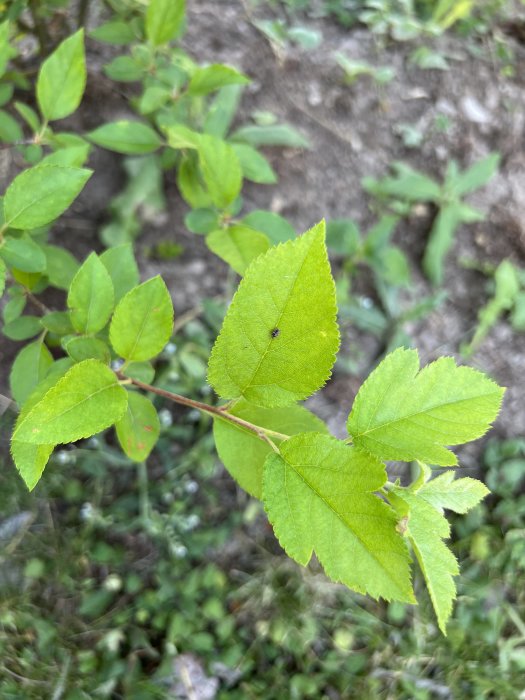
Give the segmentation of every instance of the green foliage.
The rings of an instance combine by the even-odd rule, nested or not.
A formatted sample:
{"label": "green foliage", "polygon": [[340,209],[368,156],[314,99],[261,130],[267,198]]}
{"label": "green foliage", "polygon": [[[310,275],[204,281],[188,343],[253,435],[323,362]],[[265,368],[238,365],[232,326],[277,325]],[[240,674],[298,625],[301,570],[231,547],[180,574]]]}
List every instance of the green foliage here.
{"label": "green foliage", "polygon": [[[103,124],[84,137],[55,130],[48,125],[72,114],[80,103],[87,78],[82,29],[58,44],[36,76],[36,99],[41,115],[21,102],[15,108],[32,132],[32,141],[22,153],[33,166],[17,176],[4,193],[0,234],[0,286],[7,284],[9,300],[3,308],[4,336],[19,341],[34,339],[19,351],[10,374],[11,393],[21,408],[10,439],[13,460],[28,489],[34,489],[50,459],[53,470],[60,461],[53,448],[92,438],[96,446],[112,426],[124,454],[110,450],[115,466],[137,464],[141,519],[157,535],[167,523],[159,514],[155,523],[148,512],[147,460],[162,437],[162,423],[155,402],[169,400],[191,409],[209,449],[206,419],[213,418],[217,451],[240,486],[261,500],[279,541],[290,556],[305,567],[315,553],[328,576],[359,592],[388,601],[415,603],[407,541],[420,564],[441,630],[445,632],[455,594],[456,560],[442,541],[450,534],[443,508],[465,513],[488,493],[478,481],[442,476],[430,481],[427,465],[408,487],[388,481],[385,460],[421,461],[443,466],[457,464],[457,457],[446,448],[481,437],[498,414],[503,390],[482,374],[444,357],[420,371],[416,351],[402,349],[386,357],[360,389],[348,420],[349,440],[336,440],[323,422],[298,404],[319,390],[331,375],[339,345],[335,283],[330,272],[323,222],[298,238],[287,221],[267,211],[243,212],[243,180],[272,185],[277,179],[269,161],[257,149],[263,146],[308,147],[299,132],[266,114],[231,131],[242,88],[250,79],[227,65],[200,66],[172,41],[180,39],[185,26],[185,2],[154,0],[148,4],[111,1],[116,16],[93,34],[102,40],[129,47],[129,55],[117,56],[105,69],[111,79],[140,83],[132,104],[138,118]],[[208,356],[197,330],[188,348],[172,345],[173,307],[168,289],[159,276],[141,283],[130,240],[141,230],[137,215],[146,207],[163,210],[163,176],[170,171],[191,210],[184,218],[189,230],[205,236],[206,245],[243,277],[222,324],[222,310],[202,304],[218,336],[208,361],[209,387],[203,387]],[[434,283],[442,278],[442,261],[458,222],[480,217],[461,198],[486,182],[498,164],[493,155],[462,173],[451,163],[443,187],[405,166],[397,166],[397,177],[370,185],[392,208],[365,237],[347,219],[331,223],[329,243],[344,259],[344,273],[363,265],[371,268],[384,311],[394,317],[395,291],[410,281],[407,259],[390,240],[399,217],[414,201],[430,201],[439,207],[424,263]],[[92,172],[82,167],[90,154],[90,142],[126,156],[127,188],[111,203],[115,217],[103,230],[101,239],[112,248],[101,254],[91,253],[82,264],[62,248],[48,243],[49,226],[75,201]],[[112,588],[85,596],[78,614],[95,619],[107,609]],[[50,309],[38,297],[51,286],[66,292],[67,310]],[[14,143],[24,134],[7,111],[0,125]],[[170,391],[181,375],[203,401]],[[316,693],[305,674],[292,681],[295,695]],[[441,3],[434,21],[448,27],[457,17]],[[223,614],[214,602],[206,607],[210,620]],[[0,51],[0,67],[3,71],[14,52]],[[112,561],[113,549],[98,554],[99,562]],[[2,25],[1,35],[9,45],[11,27]],[[211,388],[228,403],[215,406]],[[29,576],[39,576],[40,566],[28,566]]]}
{"label": "green foliage", "polygon": [[121,418],[127,407],[127,395],[112,371],[98,360],[85,360],[75,365],[51,388],[47,392],[29,412],[18,421],[13,434],[13,440],[34,445],[40,445],[68,443],[91,436],[112,425]]}
{"label": "green foliage", "polygon": [[131,289],[121,300],[117,306],[110,327],[110,340],[116,352],[128,362],[142,362],[158,355],[166,344],[171,336],[173,325],[173,308],[170,296],[165,284],[160,277],[155,277]]}
{"label": "green foliage", "polygon": [[104,328],[111,314],[114,304],[114,291],[110,275],[106,268],[95,253],[91,254],[79,269],[72,281],[69,290],[67,302],[70,312],[70,321],[75,330],[79,333],[84,333],[88,335],[95,334]]}
{"label": "green foliage", "polygon": [[[272,452],[271,445],[240,425],[235,424],[216,418],[214,422],[214,440],[219,457],[231,475],[245,491],[256,498],[262,499],[263,468],[266,459]],[[250,404],[241,398],[231,410],[231,414],[253,424],[260,426],[277,441],[281,431],[286,435],[292,436],[301,433],[312,432],[319,433],[328,432],[324,423],[302,405],[288,406],[284,408],[264,408]]]}
{"label": "green foliage", "polygon": [[[329,377],[339,344],[339,336],[336,323],[335,292],[324,245],[324,224],[320,224],[299,239],[282,244],[256,259],[242,281],[230,307],[220,334],[211,354],[209,365],[209,382],[223,399],[243,396],[246,400],[263,407],[285,406],[304,399],[322,386]],[[299,356],[300,364],[295,363]]]}
{"label": "green foliage", "polygon": [[151,153],[157,150],[161,145],[161,140],[157,133],[149,126],[137,121],[116,121],[118,122],[108,123],[103,125],[88,134],[88,138],[95,144],[122,154],[134,155]]}
{"label": "green foliage", "polygon": [[147,39],[155,46],[160,46],[176,38],[180,31],[185,17],[185,0],[151,0],[148,6],[146,16],[145,27]]}
{"label": "green foliage", "polygon": [[126,414],[115,424],[117,437],[124,452],[133,461],[142,462],[146,460],[158,439],[160,431],[160,424],[155,408],[149,399],[136,392],[129,392]]}
{"label": "green foliage", "polygon": [[496,171],[500,158],[498,154],[491,154],[461,173],[454,161],[449,162],[443,184],[439,185],[434,180],[402,163],[393,163],[394,177],[387,177],[381,180],[365,179],[364,184],[366,189],[381,201],[400,213],[409,213],[411,204],[422,201],[432,202],[437,208],[437,213],[433,221],[423,260],[423,267],[427,276],[435,286],[443,282],[445,258],[453,243],[455,231],[461,223],[468,223],[483,220],[482,214],[463,202],[463,197],[487,183]]}
{"label": "green foliage", "polygon": [[297,435],[284,442],[278,455],[270,455],[265,462],[263,480],[263,502],[278,539],[288,555],[303,565],[308,563],[314,550],[328,575],[334,580],[343,582],[352,589],[378,597],[414,602],[410,579],[408,555],[396,531],[396,520],[391,509],[371,492],[380,490],[387,482],[385,466],[377,459],[330,437],[314,433]]}
{"label": "green foliage", "polygon": [[34,229],[48,224],[62,214],[71,204],[78,195],[93,172],[85,169],[66,167],[58,165],[40,165],[26,170],[16,177],[6,190],[3,200],[4,223],[2,230],[12,228],[25,230]]}
{"label": "green foliage", "polygon": [[509,260],[505,259],[497,267],[493,273],[493,293],[488,303],[478,311],[478,325],[471,341],[462,348],[463,355],[469,356],[476,350],[501,316],[509,311],[511,322],[515,330],[520,331],[525,330],[525,276],[522,271],[516,268]]}
{"label": "green foliage", "polygon": [[395,70],[387,66],[375,67],[367,63],[351,60],[343,54],[339,52],[335,54],[335,59],[338,65],[343,69],[346,83],[350,85],[361,77],[370,77],[377,85],[383,85],[392,81],[395,76]]}
{"label": "green foliage", "polygon": [[65,118],[71,114],[78,108],[84,92],[86,80],[86,70],[84,48],[84,36],[83,29],[80,30],[64,41],[60,45],[43,63],[39,73],[36,88],[37,101],[43,118],[47,122]]}
{"label": "green foliage", "polygon": [[457,465],[457,457],[443,446],[461,444],[482,436],[498,414],[504,391],[484,375],[469,367],[457,367],[453,359],[444,357],[432,363],[420,371],[417,351],[400,348],[388,356],[368,378],[358,393],[348,420],[348,430],[356,445],[383,459],[417,460],[443,466]]}
{"label": "green foliage", "polygon": [[[208,363],[208,379],[219,395],[234,400],[219,409],[164,391],[166,397],[214,416],[214,433],[220,455],[238,483],[262,501],[281,544],[291,557],[306,566],[314,550],[329,576],[371,596],[410,602],[414,600],[401,523],[408,519],[408,535],[424,571],[441,627],[444,631],[454,594],[451,576],[457,573],[441,540],[423,541],[421,532],[434,527],[438,536],[446,536],[449,527],[434,503],[441,497],[437,491],[429,502],[388,482],[383,459],[421,460],[440,465],[457,464],[457,458],[444,446],[463,443],[483,435],[497,414],[504,391],[480,373],[443,357],[420,372],[417,351],[398,349],[375,370],[358,393],[347,424],[355,448],[327,435],[323,423],[296,404],[318,390],[329,376],[339,344],[334,284],[328,263],[323,222],[300,237],[267,249],[250,263],[229,308]],[[122,386],[130,383],[157,393],[154,387],[142,383],[140,364],[159,355],[169,340],[173,329],[173,308],[168,290],[159,276],[138,285],[136,264],[128,244],[99,257],[93,252],[75,273],[67,292],[68,314],[46,313],[42,322],[29,316],[17,317],[24,308],[15,294],[4,332],[22,338],[43,328],[57,335],[70,360],[53,361],[41,338],[20,353],[11,377],[14,394],[23,406],[12,436],[12,455],[29,489],[35,486],[55,445],[81,440],[114,425],[119,443],[130,460],[144,462],[155,445],[161,431],[156,409],[149,399]],[[390,236],[390,225],[370,233],[364,245],[373,257]],[[446,585],[430,570],[437,550],[441,558]],[[188,356],[184,361],[190,371],[203,378],[205,369]],[[125,361],[119,373],[108,366],[115,354]],[[483,497],[483,488],[468,484],[472,496]],[[392,506],[379,499],[374,493],[392,494]],[[127,260],[130,269],[120,271],[117,260]],[[114,309],[114,280],[121,298]],[[467,498],[458,509],[465,509],[471,503]],[[446,498],[437,507],[451,507]],[[462,493],[459,485],[455,493],[456,502]],[[12,330],[22,320],[26,326]]]}

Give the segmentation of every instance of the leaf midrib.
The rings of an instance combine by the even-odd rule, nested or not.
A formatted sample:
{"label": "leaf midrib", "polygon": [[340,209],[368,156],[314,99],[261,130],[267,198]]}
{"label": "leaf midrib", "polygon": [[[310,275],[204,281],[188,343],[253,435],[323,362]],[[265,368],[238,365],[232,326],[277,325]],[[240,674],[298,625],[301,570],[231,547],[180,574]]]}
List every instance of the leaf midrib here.
{"label": "leaf midrib", "polygon": [[[42,421],[41,425],[49,425],[51,422],[61,418],[77,408],[82,406],[86,401],[88,401],[102,392],[119,386],[116,382],[113,384],[108,384],[87,396],[59,414],[53,416],[46,421]],[[13,435],[13,440],[17,440],[16,433],[31,416],[38,407],[38,402],[28,414],[17,430]],[[79,393],[70,391],[68,392],[63,392],[62,396],[69,394]],[[28,443],[31,444],[40,445],[43,443]],[[18,441],[24,442],[26,441],[18,439]],[[42,400],[46,397],[44,396]]]}
{"label": "leaf midrib", "polygon": [[[452,401],[448,401],[443,403],[430,406],[423,410],[419,410],[395,419],[386,421],[364,431],[354,433],[353,437],[361,437],[383,428],[408,420],[416,416],[427,414],[437,408],[456,405],[462,403],[468,402],[495,394],[500,393],[496,391],[492,391],[463,399],[459,399]],[[465,423],[462,421],[456,421],[459,423]]]}
{"label": "leaf midrib", "polygon": [[[303,474],[296,469],[294,465],[289,462],[281,455],[283,460],[299,477],[303,482],[321,501],[343,524],[355,537],[368,555],[373,559],[386,574],[388,579],[397,589],[404,599],[407,594],[399,587],[398,583],[391,578],[391,573],[380,560],[369,548],[357,532],[350,525],[319,492],[304,476]],[[363,492],[368,495],[373,496],[373,492]],[[305,465],[304,466],[312,467],[316,465]],[[400,553],[398,556],[403,557]]]}
{"label": "leaf midrib", "polygon": [[[304,257],[286,296],[284,303],[282,305],[281,311],[274,327],[278,328],[294,290],[298,279],[314,243],[316,239],[314,237],[306,251]],[[248,388],[252,386],[252,383],[259,371],[263,362],[272,346],[272,337],[267,343],[266,349],[262,353],[258,363],[251,376],[247,384],[241,389],[241,393],[244,394]]]}

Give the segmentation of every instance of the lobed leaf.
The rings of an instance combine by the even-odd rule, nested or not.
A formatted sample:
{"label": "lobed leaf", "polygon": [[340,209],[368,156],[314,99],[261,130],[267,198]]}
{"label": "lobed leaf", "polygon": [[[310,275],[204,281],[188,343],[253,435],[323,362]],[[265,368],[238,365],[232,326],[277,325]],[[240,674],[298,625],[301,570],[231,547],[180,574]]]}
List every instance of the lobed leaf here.
{"label": "lobed leaf", "polygon": [[448,509],[460,514],[465,514],[474,507],[490,493],[487,487],[481,482],[475,479],[467,477],[456,479],[454,471],[447,471],[422,485],[417,492],[418,496],[438,509]]}
{"label": "lobed leaf", "polygon": [[289,556],[305,566],[315,551],[328,576],[355,590],[379,598],[415,602],[410,579],[409,556],[402,538],[396,530],[396,513],[383,501],[372,493],[385,485],[387,477],[384,465],[374,457],[327,436],[314,433],[296,435],[280,445],[281,455],[271,454],[265,462],[263,480],[263,502],[270,521],[281,544]]}
{"label": "lobed leaf", "polygon": [[[405,535],[410,541],[423,574],[442,633],[446,636],[446,624],[452,612],[452,605],[456,595],[456,589],[453,577],[459,575],[459,568],[456,558],[443,541],[443,538],[449,538],[450,528],[448,522],[439,511],[417,494],[402,488],[394,487],[391,492],[408,507]],[[392,498],[392,504],[396,506],[396,499]]]}
{"label": "lobed leaf", "polygon": [[469,367],[458,367],[451,357],[442,357],[419,371],[418,351],[400,348],[385,358],[364,383],[358,393],[348,420],[348,430],[356,445],[383,459],[410,461],[415,460],[443,466],[457,465],[457,457],[444,446],[461,444],[480,437],[486,432],[499,412],[504,390],[483,374]]}
{"label": "lobed leaf", "polygon": [[208,380],[215,390],[222,398],[235,398],[241,396],[252,403],[265,407],[287,406],[308,397],[322,386],[330,375],[339,343],[339,334],[336,319],[335,287],[330,271],[324,239],[324,223],[321,223],[299,238],[272,248],[253,262],[247,270],[231,303],[210,357]]}

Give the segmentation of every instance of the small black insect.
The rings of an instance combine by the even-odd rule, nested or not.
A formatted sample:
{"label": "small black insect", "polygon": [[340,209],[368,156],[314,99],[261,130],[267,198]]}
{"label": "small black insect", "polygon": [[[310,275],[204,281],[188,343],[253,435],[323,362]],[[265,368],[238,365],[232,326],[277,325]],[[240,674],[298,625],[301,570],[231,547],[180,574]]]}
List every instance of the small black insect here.
{"label": "small black insect", "polygon": [[273,328],[275,329],[271,330],[270,334],[272,338],[276,338],[280,334],[280,330],[277,328]]}

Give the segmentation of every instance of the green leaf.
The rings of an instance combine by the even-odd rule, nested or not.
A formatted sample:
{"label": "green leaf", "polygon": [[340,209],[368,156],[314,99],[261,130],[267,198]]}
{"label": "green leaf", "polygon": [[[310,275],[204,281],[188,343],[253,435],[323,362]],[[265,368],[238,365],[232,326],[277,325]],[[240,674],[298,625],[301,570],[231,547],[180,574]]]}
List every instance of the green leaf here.
{"label": "green leaf", "polygon": [[3,202],[5,225],[13,228],[26,230],[41,227],[51,222],[66,210],[78,195],[92,174],[91,170],[52,165],[43,165],[27,169],[15,178],[6,191]]}
{"label": "green leaf", "polygon": [[107,123],[88,133],[86,137],[94,143],[104,148],[120,153],[130,155],[138,155],[150,153],[157,150],[162,145],[162,141],[158,134],[148,125],[138,121],[121,120],[115,122]]}
{"label": "green leaf", "polygon": [[[11,439],[11,454],[17,468],[30,491],[38,482],[52,452],[55,445],[35,445],[22,442]],[[16,425],[20,424],[32,409],[57,382],[69,368],[70,358],[64,358],[53,363],[47,373],[46,378],[41,381],[25,402],[18,417]]]}
{"label": "green leaf", "polygon": [[118,20],[112,20],[102,24],[90,32],[90,36],[96,40],[114,45],[126,45],[132,43],[135,39],[135,35],[132,27],[129,22]]}
{"label": "green leaf", "polygon": [[11,455],[17,469],[25,483],[29,491],[32,491],[40,479],[42,474],[53,451],[55,445],[34,445],[17,441],[11,441]]}
{"label": "green leaf", "polygon": [[188,94],[194,96],[199,96],[206,95],[225,86],[235,84],[244,85],[251,82],[248,77],[231,67],[220,64],[214,64],[209,66],[199,68],[193,73],[187,89]]}
{"label": "green leaf", "polygon": [[438,509],[448,509],[463,515],[473,508],[490,493],[486,486],[478,480],[467,477],[456,479],[454,471],[447,471],[422,485],[417,491],[417,495]]}
{"label": "green leaf", "polygon": [[70,312],[71,323],[77,332],[92,335],[102,330],[108,321],[114,306],[114,293],[111,278],[106,268],[94,251],[80,267],[71,284],[68,295],[67,301]]}
{"label": "green leaf", "polygon": [[0,255],[9,266],[25,272],[33,273],[45,271],[46,265],[46,257],[41,247],[31,239],[30,235],[25,234],[18,238],[11,236],[5,237],[2,244],[0,244]]}
{"label": "green leaf", "polygon": [[27,315],[15,319],[3,327],[3,334],[12,340],[19,341],[26,340],[38,334],[42,331],[42,328],[39,317]]}
{"label": "green leaf", "polygon": [[174,149],[197,149],[201,139],[201,134],[181,124],[176,124],[168,127],[165,131],[168,141],[169,146]]}
{"label": "green leaf", "polygon": [[205,134],[200,137],[198,147],[199,161],[204,181],[214,204],[221,209],[226,209],[239,195],[242,185],[242,172],[239,160],[234,150],[230,145],[218,138]]}
{"label": "green leaf", "polygon": [[203,208],[208,208],[213,204],[212,199],[206,188],[203,187],[201,180],[199,171],[196,160],[190,157],[184,157],[178,170],[177,177],[177,184],[182,196],[189,205],[194,209]]}
{"label": "green leaf", "polygon": [[247,179],[260,184],[275,184],[277,181],[277,177],[270,164],[267,159],[254,148],[245,144],[234,143],[232,146],[240,162],[244,177]]}
{"label": "green leaf", "polygon": [[441,208],[435,218],[423,258],[423,268],[430,281],[435,285],[442,285],[444,274],[444,262],[446,255],[453,244],[454,234],[459,223],[459,205],[454,202]]}
{"label": "green leaf", "polygon": [[517,270],[513,264],[505,258],[498,266],[494,274],[495,289],[493,296],[487,304],[478,311],[478,325],[471,342],[464,350],[467,355],[474,351],[485,337],[501,315],[513,307],[520,292],[520,283]]}
{"label": "green leaf", "polygon": [[426,463],[444,466],[457,465],[457,457],[444,446],[461,444],[482,437],[499,412],[504,390],[483,374],[469,367],[458,367],[451,357],[442,357],[419,371],[418,351],[400,348],[385,358],[364,383],[358,393],[348,420],[348,430],[356,446],[366,450],[382,459],[410,461],[419,460]]}
{"label": "green leaf", "polygon": [[97,360],[89,359],[73,366],[44,396],[15,427],[13,440],[37,445],[69,443],[91,436],[111,426],[121,418],[127,408],[127,392],[119,384],[114,372]]}
{"label": "green leaf", "polygon": [[9,378],[11,393],[16,402],[21,406],[34,390],[39,383],[45,376],[49,368],[53,362],[53,358],[46,346],[40,340],[27,345],[19,352],[14,361]]}
{"label": "green leaf", "polygon": [[77,145],[69,147],[60,148],[56,151],[46,156],[40,161],[39,165],[56,165],[68,167],[82,167],[85,163],[89,155],[90,146],[87,142],[83,145]]}
{"label": "green leaf", "polygon": [[[370,190],[377,190],[378,194],[412,202],[425,201],[439,201],[441,197],[441,187],[431,179],[407,165],[402,163],[397,162],[392,165],[395,172],[395,177],[387,177],[382,180],[370,182],[370,186],[365,183],[365,189]],[[372,192],[376,195],[376,191]]]}
{"label": "green leaf", "polygon": [[[272,447],[249,430],[228,421],[215,418],[213,431],[216,448],[220,458],[227,470],[243,489],[256,498],[262,499],[263,466],[266,459],[272,452]],[[328,430],[322,420],[302,406],[298,405],[281,408],[268,409],[255,406],[242,399],[228,412],[234,415],[263,428],[290,436],[305,432],[327,433]],[[270,434],[271,439],[278,444],[279,438]]]}
{"label": "green leaf", "polygon": [[296,232],[286,219],[277,214],[263,210],[254,210],[244,217],[242,223],[251,228],[264,232],[269,238],[272,243],[276,244],[297,238]]}
{"label": "green leaf", "polygon": [[220,397],[228,398],[242,397],[254,404],[267,407],[286,406],[306,398],[319,389],[329,378],[339,344],[339,334],[336,319],[335,287],[330,271],[324,239],[325,229],[322,222],[302,236],[272,249],[256,259],[248,269],[231,303],[210,357],[208,380]]}
{"label": "green leaf", "polygon": [[207,234],[212,232],[220,225],[219,221],[219,217],[216,211],[212,209],[203,208],[199,209],[194,209],[187,214],[184,220],[186,228],[194,233],[201,234]]}
{"label": "green leaf", "polygon": [[34,134],[38,133],[41,129],[40,121],[38,115],[32,108],[25,104],[20,102],[15,101],[14,106],[17,111],[24,120],[28,125]]}
{"label": "green leaf", "polygon": [[230,85],[219,90],[215,98],[208,109],[205,119],[203,131],[209,134],[223,139],[227,134],[237,112],[243,87],[240,85]]}
{"label": "green leaf", "polygon": [[152,114],[161,108],[168,102],[170,102],[172,98],[172,94],[170,90],[166,88],[157,86],[147,87],[142,95],[138,104],[138,111],[144,115]]}
{"label": "green leaf", "polygon": [[160,424],[156,410],[150,399],[132,390],[128,395],[128,404],[127,411],[116,425],[116,432],[120,445],[127,456],[134,461],[139,462],[146,460],[157,441],[160,433]]}
{"label": "green leaf", "polygon": [[[27,301],[27,297],[22,290],[20,291],[15,287],[11,287],[8,292],[11,297],[9,301],[5,305],[2,311],[3,319],[5,324],[9,324],[20,316],[23,312],[26,306]],[[19,293],[14,294],[12,293],[16,291]]]}
{"label": "green leaf", "polygon": [[150,0],[147,10],[145,23],[147,39],[155,46],[159,46],[167,43],[173,39],[177,38],[181,32],[185,17],[185,0]]}
{"label": "green leaf", "polygon": [[8,113],[3,110],[0,110],[0,141],[3,143],[14,143],[23,139],[23,133],[21,128],[17,121]]}
{"label": "green leaf", "polygon": [[357,251],[361,242],[361,238],[359,230],[355,222],[349,219],[335,219],[327,223],[327,245],[330,252],[343,256],[353,256]]}
{"label": "green leaf", "polygon": [[77,273],[79,268],[79,263],[71,253],[62,247],[51,245],[44,245],[43,248],[46,258],[46,275],[51,285],[63,290],[68,290],[74,277]]}
{"label": "green leaf", "polygon": [[74,329],[71,323],[69,312],[50,312],[41,318],[41,323],[44,328],[53,333],[59,336],[62,336],[74,333]]}
{"label": "green leaf", "polygon": [[294,148],[310,148],[309,141],[304,137],[294,128],[286,124],[279,125],[259,126],[255,125],[245,126],[240,128],[232,134],[231,139],[241,143],[245,143],[254,147],[269,146],[278,146]]}
{"label": "green leaf", "polygon": [[280,445],[281,455],[271,454],[265,462],[263,480],[263,501],[267,514],[281,545],[288,555],[304,566],[308,563],[314,550],[329,577],[346,585],[350,588],[377,598],[414,602],[409,569],[409,556],[401,536],[397,533],[395,512],[373,493],[384,486],[387,478],[384,465],[372,456],[325,435],[310,433],[294,436]]}
{"label": "green leaf", "polygon": [[451,184],[455,192],[458,196],[462,196],[475,190],[486,184],[492,177],[497,170],[500,162],[500,154],[496,153],[492,153],[486,157],[476,162],[469,168],[456,177]]}
{"label": "green leaf", "polygon": [[82,28],[63,42],[58,47],[43,63],[38,76],[36,90],[37,101],[43,116],[47,121],[61,119],[73,113],[80,104],[84,92],[86,81],[86,70],[84,48],[84,33]]}
{"label": "green leaf", "polygon": [[240,224],[236,224],[225,229],[219,229],[209,234],[206,238],[206,243],[210,250],[232,267],[235,272],[242,276],[251,262],[260,255],[266,252],[271,245],[265,234],[254,230]]}
{"label": "green leaf", "polygon": [[127,361],[141,361],[148,360],[160,353],[170,338],[173,328],[173,308],[169,291],[161,278],[157,276],[134,288],[124,296],[117,306],[110,327],[110,341],[116,353]]}
{"label": "green leaf", "polygon": [[104,67],[104,72],[110,79],[121,82],[134,82],[139,81],[143,78],[144,68],[135,59],[129,56],[118,56]]}
{"label": "green leaf", "polygon": [[110,248],[100,255],[100,260],[106,268],[111,278],[113,285],[116,304],[129,291],[138,284],[140,280],[138,266],[133,251],[133,246],[129,243]]}
{"label": "green leaf", "polygon": [[70,357],[77,362],[89,359],[95,359],[99,360],[105,364],[108,364],[111,358],[110,350],[106,343],[98,338],[86,337],[76,337],[71,339],[65,344],[64,348]]}
{"label": "green leaf", "polygon": [[[446,625],[452,611],[452,604],[456,596],[456,589],[453,578],[459,574],[459,568],[456,558],[442,540],[450,536],[450,528],[448,522],[438,510],[417,495],[405,489],[394,487],[392,491],[408,508],[405,536],[409,538],[422,571],[442,633],[446,636]],[[393,505],[396,506],[395,498],[391,498]]]}
{"label": "green leaf", "polygon": [[147,384],[151,384],[155,376],[155,370],[150,362],[132,362],[121,369],[122,374],[127,377],[139,380]]}

